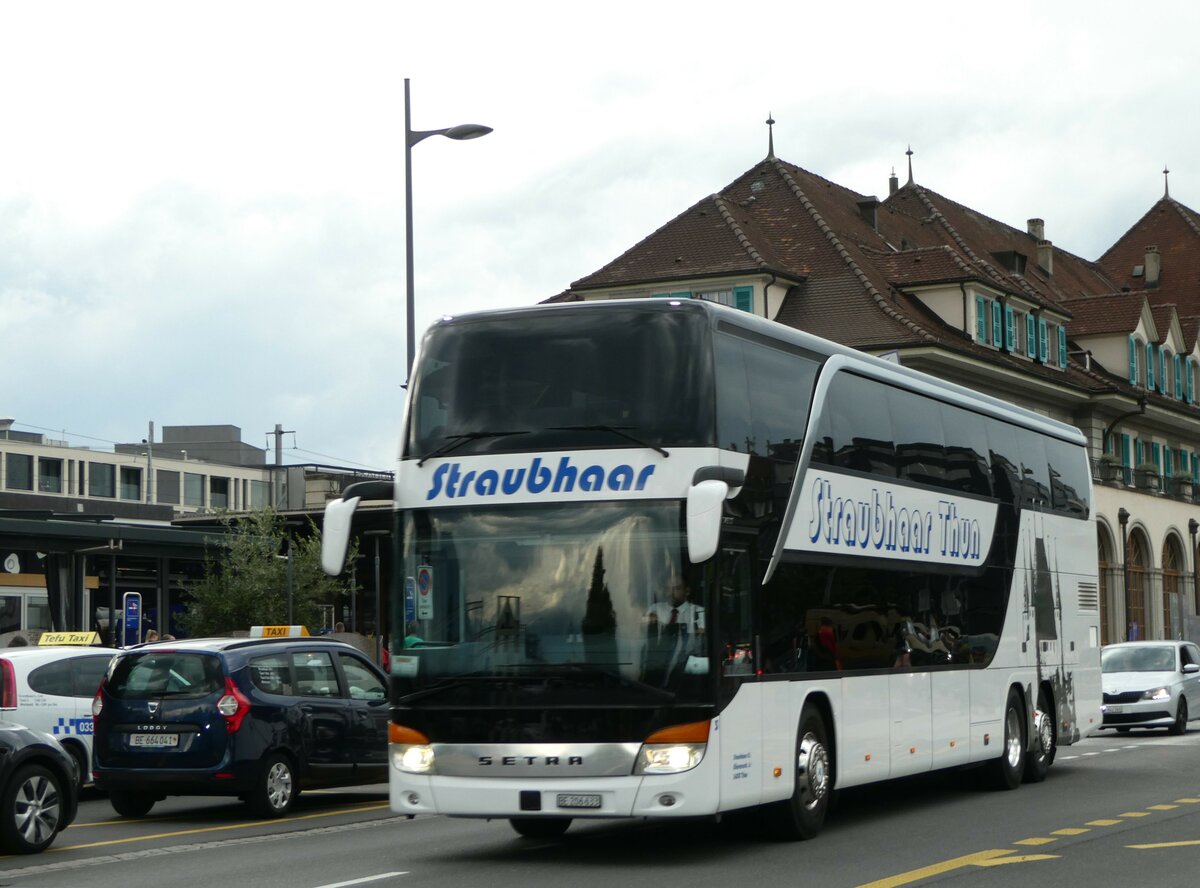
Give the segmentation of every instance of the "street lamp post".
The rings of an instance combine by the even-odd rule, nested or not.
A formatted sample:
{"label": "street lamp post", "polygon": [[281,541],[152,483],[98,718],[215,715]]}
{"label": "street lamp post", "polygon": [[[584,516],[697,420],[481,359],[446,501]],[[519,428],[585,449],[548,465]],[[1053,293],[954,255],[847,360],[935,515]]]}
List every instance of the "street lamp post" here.
{"label": "street lamp post", "polygon": [[406,303],[407,347],[407,364],[406,383],[411,374],[415,351],[415,313],[413,259],[411,154],[413,146],[431,136],[440,135],[456,140],[467,140],[481,137],[493,131],[491,127],[474,124],[464,124],[442,129],[423,131],[411,130],[409,79],[405,77],[404,84],[405,149],[405,201],[407,298]]}

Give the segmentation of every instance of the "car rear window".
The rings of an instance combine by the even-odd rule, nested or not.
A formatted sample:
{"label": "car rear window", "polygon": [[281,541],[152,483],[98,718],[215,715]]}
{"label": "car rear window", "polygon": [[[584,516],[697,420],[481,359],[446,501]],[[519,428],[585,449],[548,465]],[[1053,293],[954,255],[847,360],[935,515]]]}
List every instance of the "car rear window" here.
{"label": "car rear window", "polygon": [[127,654],[118,658],[106,687],[112,696],[122,699],[147,699],[167,696],[181,698],[201,698],[224,689],[224,678],[219,659],[213,655],[167,651]]}

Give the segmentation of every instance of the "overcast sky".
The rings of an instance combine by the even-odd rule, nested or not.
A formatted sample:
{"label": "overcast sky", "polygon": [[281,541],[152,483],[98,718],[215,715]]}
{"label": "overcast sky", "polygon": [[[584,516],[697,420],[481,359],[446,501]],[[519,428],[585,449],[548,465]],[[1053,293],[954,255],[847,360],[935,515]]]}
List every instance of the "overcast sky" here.
{"label": "overcast sky", "polygon": [[147,425],[234,424],[257,447],[273,446],[265,433],[283,424],[285,461],[391,468],[396,453],[405,371],[403,80],[411,77],[413,129],[481,122],[496,131],[470,143],[431,138],[413,149],[417,335],[440,314],[535,303],[565,289],[766,156],[768,112],[772,112],[777,156],[857,191],[885,198],[892,168],[903,178],[910,143],[917,182],[1015,227],[1038,215],[1055,245],[1094,260],[1162,195],[1165,163],[1173,198],[1200,209],[1200,3],[896,3],[524,2],[110,3],[11,2],[0,6],[0,410],[17,428],[100,448],[145,437]]}

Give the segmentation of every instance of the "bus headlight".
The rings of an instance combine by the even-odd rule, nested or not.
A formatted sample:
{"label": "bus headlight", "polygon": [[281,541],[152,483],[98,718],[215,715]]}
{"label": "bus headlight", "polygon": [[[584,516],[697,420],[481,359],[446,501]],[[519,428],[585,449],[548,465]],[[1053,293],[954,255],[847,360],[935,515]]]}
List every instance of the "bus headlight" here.
{"label": "bus headlight", "polygon": [[432,774],[434,770],[434,753],[432,745],[391,745],[391,759],[393,767],[402,772],[416,774]]}
{"label": "bus headlight", "polygon": [[1157,701],[1161,701],[1170,699],[1170,690],[1166,687],[1160,687],[1160,688],[1149,690],[1143,694],[1143,699]]}
{"label": "bus headlight", "polygon": [[703,758],[706,748],[706,743],[681,743],[679,744],[647,744],[642,746],[635,771],[636,774],[672,774],[686,771],[697,766]]}

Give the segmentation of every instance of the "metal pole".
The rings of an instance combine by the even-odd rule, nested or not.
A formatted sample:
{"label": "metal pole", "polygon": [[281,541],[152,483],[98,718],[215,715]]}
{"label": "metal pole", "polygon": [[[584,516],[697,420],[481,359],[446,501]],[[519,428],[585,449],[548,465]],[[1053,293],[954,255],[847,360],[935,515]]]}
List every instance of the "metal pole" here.
{"label": "metal pole", "polygon": [[1121,529],[1122,548],[1123,581],[1124,589],[1125,639],[1130,640],[1131,621],[1130,616],[1130,608],[1129,555],[1127,533],[1127,528],[1129,513],[1126,509],[1120,507],[1118,517]]}
{"label": "metal pole", "polygon": [[411,154],[412,150],[412,139],[410,105],[410,78],[404,78],[405,154],[405,222],[406,244],[406,343],[407,347],[406,386],[410,380],[415,352],[415,303],[413,271],[413,226]]}
{"label": "metal pole", "polygon": [[356,569],[357,571],[357,558],[352,562],[351,573],[351,593],[350,604],[351,608],[350,621],[350,632],[357,632],[356,618],[357,614],[356,604],[357,594]]}
{"label": "metal pole", "polygon": [[145,501],[148,505],[154,502],[153,485],[154,480],[152,454],[154,437],[154,424],[151,420],[148,427],[147,450],[147,473]]}
{"label": "metal pole", "polygon": [[286,563],[287,575],[287,625],[293,625],[293,603],[294,597],[293,574],[293,542],[289,532],[287,536],[287,559]]}
{"label": "metal pole", "polygon": [[377,663],[382,662],[382,641],[383,637],[382,616],[382,610],[381,606],[382,600],[380,584],[381,578],[380,538],[377,534],[375,541],[374,573],[375,589],[375,633],[376,637],[375,650],[375,658]]}
{"label": "metal pole", "polygon": [[1200,617],[1200,565],[1197,565],[1197,534],[1200,529],[1200,522],[1193,518],[1189,520],[1188,524],[1191,540],[1191,547],[1193,574],[1194,600],[1196,613]]}

